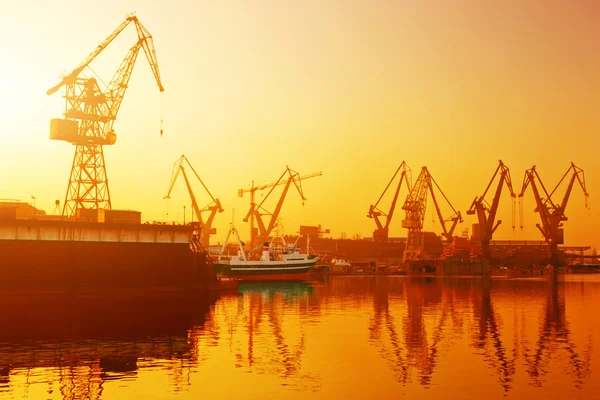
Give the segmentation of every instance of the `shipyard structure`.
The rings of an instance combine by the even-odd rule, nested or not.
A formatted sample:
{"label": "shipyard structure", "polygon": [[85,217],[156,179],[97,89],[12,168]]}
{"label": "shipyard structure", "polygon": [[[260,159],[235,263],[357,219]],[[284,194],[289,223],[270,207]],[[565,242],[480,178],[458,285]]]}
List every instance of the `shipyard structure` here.
{"label": "shipyard structure", "polygon": [[[216,279],[201,241],[201,224],[198,220],[189,224],[143,223],[140,211],[114,209],[111,201],[104,155],[104,146],[115,145],[117,137],[114,126],[140,51],[145,54],[160,92],[164,91],[151,35],[134,14],[130,15],[71,72],[63,75],[60,81],[46,92],[50,96],[64,87],[65,109],[63,117],[50,120],[50,139],[69,143],[75,149],[64,202],[56,201],[55,215],[49,215],[35,208],[35,197],[33,206],[16,201],[0,201],[0,287],[11,289],[55,289],[73,292],[86,292],[98,290],[122,290],[129,294],[135,289],[147,291],[206,291],[216,286]],[[110,81],[85,76],[82,72],[130,25],[135,26],[136,40],[128,52]]]}
{"label": "shipyard structure", "polygon": [[[327,238],[329,231],[320,226],[301,226],[295,234],[284,237],[286,241],[320,258],[316,269],[327,269],[332,272],[383,271],[411,274],[458,274],[481,275],[510,271],[540,272],[547,268],[586,270],[576,267],[599,262],[593,254],[585,254],[590,246],[566,246],[564,240],[564,226],[567,219],[565,212],[571,194],[576,184],[582,189],[587,204],[588,195],[583,171],[572,163],[553,189],[547,190],[535,167],[526,171],[521,191],[517,194],[513,188],[509,168],[500,161],[482,195],[475,198],[465,214],[477,217],[477,222],[471,225],[471,236],[466,228],[457,233],[457,227],[464,222],[462,212],[453,206],[426,166],[422,167],[416,181],[412,181],[410,168],[403,162],[394,174],[376,203],[370,206],[366,216],[375,222],[375,229],[371,238]],[[243,221],[250,222],[250,235],[245,247],[245,251],[254,251],[277,235],[275,228],[282,204],[290,187],[297,187],[301,200],[305,199],[300,182],[317,174],[302,176],[288,168],[277,181],[257,187],[253,185],[248,189],[240,189],[239,195],[250,191],[250,209]],[[526,191],[531,188],[535,210],[541,221],[536,225],[545,240],[496,240],[493,235],[502,222],[496,216],[504,188],[509,193],[512,206],[512,229],[517,229],[517,221],[523,230],[523,209]],[[441,232],[437,234],[423,229],[428,206],[432,208]],[[265,200],[279,184],[284,188],[273,212],[265,208]],[[395,215],[395,222],[406,229],[406,237],[389,237],[389,227]],[[270,189],[259,203],[255,202],[254,191]],[[233,247],[210,249],[221,253],[234,254],[237,250]],[[564,191],[561,202],[555,201],[562,184]]]}
{"label": "shipyard structure", "polygon": [[[304,233],[298,240],[298,247],[304,248],[308,245],[309,252],[320,255],[321,266],[327,266],[330,272],[338,274],[382,273],[463,275],[507,274],[512,270],[536,268],[538,271],[550,262],[547,243],[543,241],[527,240],[494,240],[490,242],[491,260],[486,259],[482,256],[476,243],[476,237],[455,236],[449,246],[435,232],[423,232],[423,256],[418,259],[405,260],[405,251],[407,244],[407,237],[392,237],[385,241],[376,241],[371,238],[334,238],[317,235],[319,226],[301,226],[299,231]],[[558,249],[560,258],[567,265],[572,265],[592,262],[592,256],[588,256],[591,246],[570,246],[560,245]],[[286,239],[290,241],[296,240],[296,236],[290,236]]]}
{"label": "shipyard structure", "polygon": [[49,216],[26,203],[12,202],[0,202],[0,286],[4,288],[52,288],[76,291],[92,291],[98,289],[128,289],[178,291],[183,289],[196,290],[208,290],[214,279],[206,255],[202,250],[192,224],[184,225],[153,223],[141,223],[141,212],[126,210],[89,210],[81,209],[77,216],[67,220],[54,216]]}
{"label": "shipyard structure", "polygon": [[[139,53],[144,52],[160,93],[164,91],[152,37],[135,15],[130,15],[74,69],[46,92],[50,96],[64,87],[65,109],[63,117],[50,120],[50,139],[66,142],[75,147],[64,203],[57,201],[54,215],[48,215],[32,206],[16,201],[0,201],[0,285],[8,288],[51,287],[73,290],[160,288],[167,290],[208,289],[218,281],[211,262],[229,259],[228,269],[247,267],[255,264],[254,256],[277,236],[282,236],[277,228],[284,200],[289,192],[297,192],[302,202],[306,200],[302,185],[305,180],[321,176],[321,171],[302,176],[287,166],[278,179],[269,183],[238,189],[238,196],[249,195],[250,207],[242,221],[249,223],[249,241],[237,243],[239,248],[210,247],[210,236],[217,233],[212,226],[215,215],[224,211],[220,201],[212,195],[184,154],[174,164],[170,186],[165,198],[169,198],[178,177],[183,176],[192,206],[192,224],[142,223],[140,211],[112,209],[103,148],[117,143],[114,125]],[[378,199],[368,210],[367,217],[376,222],[372,238],[357,240],[325,238],[320,227],[301,227],[299,237],[283,239],[294,248],[289,252],[262,252],[262,262],[281,268],[277,263],[285,261],[286,269],[305,267],[292,265],[302,257],[343,268],[351,264],[362,269],[399,268],[403,273],[486,274],[493,268],[523,267],[535,264],[568,265],[573,252],[582,253],[586,249],[564,247],[564,228],[566,207],[575,184],[580,186],[587,200],[588,196],[583,171],[572,163],[553,190],[547,190],[534,166],[526,171],[520,193],[514,191],[508,166],[500,162],[481,196],[476,196],[466,214],[476,216],[471,237],[454,234],[463,220],[461,212],[453,206],[426,166],[422,167],[415,181],[407,164],[402,162]],[[513,208],[512,227],[516,227],[516,198],[522,211],[524,195],[529,188],[540,220],[537,226],[544,238],[544,242],[500,242],[492,238],[498,225],[497,212],[504,188],[510,196]],[[110,81],[83,76],[83,72],[128,25],[135,25],[137,38]],[[199,207],[189,178],[197,179],[212,201],[205,207]],[[428,205],[432,207],[442,232],[438,235],[423,230]],[[394,218],[408,232],[404,238],[389,238],[389,228]],[[277,187],[283,189],[274,207],[267,204]],[[566,187],[562,201],[556,201],[558,189],[565,182]],[[303,256],[296,249],[307,249]]]}

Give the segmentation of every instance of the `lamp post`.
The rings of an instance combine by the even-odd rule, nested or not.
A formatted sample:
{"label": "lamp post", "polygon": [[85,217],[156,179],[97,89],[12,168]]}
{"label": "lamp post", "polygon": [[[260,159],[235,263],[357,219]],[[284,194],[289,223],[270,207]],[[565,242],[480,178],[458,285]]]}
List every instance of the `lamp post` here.
{"label": "lamp post", "polygon": [[33,200],[33,219],[35,219],[36,207],[36,200],[35,196],[31,195],[31,197]]}

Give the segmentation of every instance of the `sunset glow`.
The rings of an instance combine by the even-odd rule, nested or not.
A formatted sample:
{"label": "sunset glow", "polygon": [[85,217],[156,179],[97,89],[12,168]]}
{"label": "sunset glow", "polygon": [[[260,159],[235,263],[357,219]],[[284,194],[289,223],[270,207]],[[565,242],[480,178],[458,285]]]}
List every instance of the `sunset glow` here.
{"label": "sunset glow", "polygon": [[[600,238],[592,228],[600,222],[593,200],[600,174],[592,151],[598,144],[600,55],[597,48],[599,6],[594,2],[534,2],[442,1],[417,7],[407,2],[280,2],[262,0],[251,5],[237,1],[209,2],[177,1],[157,4],[140,1],[106,1],[102,13],[84,11],[76,1],[61,0],[48,3],[25,1],[3,3],[0,15],[2,91],[0,95],[2,174],[0,197],[27,200],[34,193],[41,208],[51,213],[55,199],[64,199],[74,146],[48,140],[49,120],[64,112],[63,91],[47,97],[45,91],[58,82],[59,73],[71,70],[133,10],[153,36],[165,90],[162,100],[144,56],[140,55],[115,127],[119,138],[116,145],[105,149],[114,208],[138,209],[146,220],[183,219],[183,206],[190,202],[183,186],[168,201],[164,199],[173,162],[184,153],[226,210],[214,220],[219,232],[212,240],[219,242],[234,214],[242,232],[248,229],[240,220],[249,208],[249,199],[237,197],[237,189],[276,180],[287,165],[303,174],[322,171],[324,176],[305,182],[306,202],[303,209],[299,197],[291,192],[282,212],[282,222],[287,232],[296,233],[299,225],[324,225],[337,238],[342,232],[370,237],[375,225],[364,215],[376,200],[396,168],[404,159],[416,174],[426,164],[455,207],[464,213],[475,196],[483,192],[500,158],[510,167],[514,185],[519,191],[524,171],[535,164],[547,186],[553,186],[572,161],[585,170],[592,208],[585,210],[581,191],[575,190],[567,210],[566,243],[600,246]],[[512,232],[508,195],[501,200],[498,239],[540,239],[532,196],[525,198],[525,230]],[[108,81],[136,37],[129,31],[98,59],[94,71]],[[398,212],[392,225],[391,236],[407,236]],[[469,216],[457,231],[470,228],[475,219]],[[159,136],[161,115],[164,120],[164,137]]]}

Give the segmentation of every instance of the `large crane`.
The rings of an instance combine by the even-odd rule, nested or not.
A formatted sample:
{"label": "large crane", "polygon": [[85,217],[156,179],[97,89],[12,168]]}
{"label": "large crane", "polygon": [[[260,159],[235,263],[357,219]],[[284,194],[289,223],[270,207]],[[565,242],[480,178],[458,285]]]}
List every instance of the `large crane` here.
{"label": "large crane", "polygon": [[[216,214],[218,211],[220,213],[224,211],[219,200],[219,199],[214,198],[202,180],[185,155],[182,155],[174,164],[170,185],[167,194],[164,198],[169,199],[175,183],[180,174],[183,176],[187,189],[191,199],[193,212],[195,213],[199,226],[201,241],[202,245],[206,247],[210,245],[210,235],[216,233],[216,229],[211,227]],[[211,199],[213,201],[201,209],[198,205],[185,169],[184,163],[187,163],[187,165],[196,177]],[[202,214],[206,212],[210,213],[206,221],[203,221]]]}
{"label": "large crane", "polygon": [[[502,222],[501,220],[496,220],[496,216],[503,187],[506,185],[510,193],[512,200],[512,228],[515,229],[516,198],[513,188],[509,168],[499,159],[499,164],[486,188],[480,197],[475,197],[467,214],[472,215],[476,214],[478,219],[478,240],[484,259],[489,261],[491,257],[490,247],[489,245],[495,231]],[[495,193],[490,205],[485,198],[493,183],[497,176],[499,177]],[[474,236],[477,236],[474,231]]]}
{"label": "large crane", "polygon": [[[370,206],[367,216],[369,218],[373,218],[377,227],[373,233],[373,240],[377,242],[382,242],[388,240],[389,230],[389,226],[395,210],[397,201],[403,183],[404,181],[409,193],[411,189],[411,171],[407,164],[403,161],[394,174],[381,195],[375,204]],[[400,171],[400,178],[397,186],[388,212],[387,213],[381,210],[378,206],[387,191],[395,179]],[[384,217],[384,222],[380,222],[380,217]]]}
{"label": "large crane", "polygon": [[[462,217],[460,211],[456,211],[437,183],[431,175],[425,165],[421,171],[408,196],[402,208],[406,213],[406,217],[402,222],[402,226],[409,230],[406,246],[403,256],[403,261],[411,259],[420,258],[423,253],[423,235],[422,233],[427,203],[427,197],[430,193],[436,212],[437,216],[442,228],[442,238],[444,243],[447,244],[451,242],[454,231],[458,223],[462,223]],[[435,190],[436,188],[450,207],[454,214],[447,218],[443,217],[436,197]],[[445,226],[447,222],[451,222],[450,227]]]}
{"label": "large crane", "polygon": [[[553,190],[549,193],[546,189],[537,171],[535,166],[525,172],[524,180],[520,194],[519,193],[521,211],[520,215],[521,221],[521,229],[523,229],[523,203],[521,200],[527,188],[531,186],[536,204],[535,212],[539,214],[541,220],[541,224],[535,224],[542,234],[549,247],[549,253],[551,264],[557,267],[560,263],[558,249],[558,245],[564,243],[564,236],[563,223],[569,219],[565,216],[565,211],[576,179],[584,192],[586,209],[588,205],[587,201],[589,196],[586,187],[584,171],[571,162],[571,165],[557,184]],[[561,203],[556,203],[551,199],[570,172],[572,174],[568,182],[566,190]]]}
{"label": "large crane", "polygon": [[[135,16],[131,15],[82,62],[70,73],[64,76],[60,82],[46,92],[49,96],[58,91],[62,86],[66,87],[66,103],[64,119],[51,119],[50,138],[70,142],[76,146],[65,201],[63,205],[63,216],[70,218],[76,216],[79,209],[112,209],[103,151],[103,145],[112,145],[116,143],[116,136],[113,126],[124,97],[139,51],[143,49],[152,70],[160,92],[164,91],[159,72],[152,36]],[[80,77],[80,75],[90,64],[131,22],[135,25],[137,33],[137,41],[130,49],[112,79],[103,91],[95,78]]]}
{"label": "large crane", "polygon": [[[247,222],[250,220],[250,239],[251,247],[255,245],[255,239],[258,233],[261,238],[269,236],[273,230],[275,226],[285,198],[290,186],[293,182],[304,203],[306,199],[303,194],[301,181],[307,179],[323,175],[321,172],[300,176],[298,172],[292,170],[286,165],[286,169],[277,181],[259,186],[255,186],[253,181],[250,188],[242,189],[238,189],[238,196],[243,198],[243,194],[249,192],[251,197],[250,200],[250,208],[246,216],[242,221]],[[275,187],[281,185],[285,185],[279,200],[273,212],[267,211],[263,206],[268,197],[273,191]],[[258,205],[255,201],[255,192],[263,189],[272,188]],[[270,219],[266,225],[262,219],[264,215],[269,215]],[[255,220],[258,226],[258,230],[254,226]]]}

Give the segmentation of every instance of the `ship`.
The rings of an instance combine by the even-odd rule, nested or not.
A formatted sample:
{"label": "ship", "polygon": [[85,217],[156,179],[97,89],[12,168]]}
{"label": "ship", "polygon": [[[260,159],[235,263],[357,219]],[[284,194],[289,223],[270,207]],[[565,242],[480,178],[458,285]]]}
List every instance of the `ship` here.
{"label": "ship", "polygon": [[[244,249],[244,243],[240,241],[238,231],[232,226],[227,236],[223,250],[213,265],[216,275],[246,281],[279,281],[284,280],[297,281],[308,280],[310,272],[319,259],[316,255],[301,252],[295,244],[287,244],[283,236],[274,236],[270,242],[264,242],[261,254],[255,249],[247,254]],[[229,238],[232,233],[238,242],[238,250],[237,255],[223,255]]]}
{"label": "ship", "polygon": [[136,290],[169,292],[182,290],[203,291],[218,286],[218,279],[210,267],[210,259],[199,242],[195,225],[141,221],[141,212],[130,210],[81,209],[75,218],[64,219],[59,216],[48,216],[27,204],[14,202],[0,202],[0,289],[88,292],[112,290],[132,293]]}

